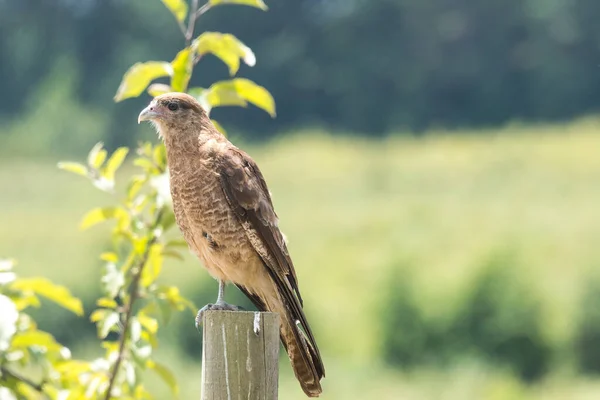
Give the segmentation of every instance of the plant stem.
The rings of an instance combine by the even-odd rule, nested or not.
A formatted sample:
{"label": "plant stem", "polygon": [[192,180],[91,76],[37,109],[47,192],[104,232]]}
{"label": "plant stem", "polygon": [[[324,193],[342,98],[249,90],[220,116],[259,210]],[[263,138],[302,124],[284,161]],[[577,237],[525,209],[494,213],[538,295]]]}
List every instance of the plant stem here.
{"label": "plant stem", "polygon": [[10,370],[3,366],[0,369],[0,373],[3,375],[0,378],[0,380],[5,380],[4,376],[5,377],[10,377],[25,384],[38,392],[42,393],[44,392],[43,388],[44,382],[39,383],[39,384],[32,381]]}
{"label": "plant stem", "polygon": [[151,247],[155,244],[159,237],[154,233],[156,228],[160,222],[163,212],[162,207],[156,215],[153,226],[150,230],[152,233],[152,237],[148,242],[134,274],[129,292],[129,301],[124,304],[125,319],[123,322],[123,328],[119,343],[118,355],[114,365],[114,367],[110,377],[109,385],[104,400],[110,400],[112,392],[120,366],[124,358],[127,337],[130,327],[135,303],[139,297],[139,284],[144,267],[147,262]]}
{"label": "plant stem", "polygon": [[189,46],[191,43],[194,34],[195,24],[197,18],[196,14],[198,9],[198,0],[192,0],[192,3],[191,8],[189,12],[189,18],[188,22],[187,31],[185,34],[186,45]]}
{"label": "plant stem", "polygon": [[210,3],[206,3],[196,11],[195,16],[196,19],[206,12],[211,8],[211,4]]}

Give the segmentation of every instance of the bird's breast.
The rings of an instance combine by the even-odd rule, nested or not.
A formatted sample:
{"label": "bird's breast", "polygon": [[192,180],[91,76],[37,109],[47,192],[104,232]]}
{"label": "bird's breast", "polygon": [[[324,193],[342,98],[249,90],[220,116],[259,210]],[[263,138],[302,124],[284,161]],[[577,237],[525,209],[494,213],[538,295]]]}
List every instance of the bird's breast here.
{"label": "bird's breast", "polygon": [[230,207],[221,187],[219,176],[214,172],[199,166],[189,171],[182,171],[175,169],[171,171],[171,187],[174,209],[177,222],[191,250],[199,257],[203,264],[215,278],[231,281],[236,281],[233,277],[238,274],[237,268],[249,263],[256,256],[243,228]]}

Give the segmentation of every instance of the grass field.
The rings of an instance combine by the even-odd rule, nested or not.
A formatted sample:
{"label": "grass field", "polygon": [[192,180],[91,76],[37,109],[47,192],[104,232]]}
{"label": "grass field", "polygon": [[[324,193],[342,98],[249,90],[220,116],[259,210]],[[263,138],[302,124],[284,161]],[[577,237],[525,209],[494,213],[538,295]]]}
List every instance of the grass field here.
{"label": "grass field", "polygon": [[[540,301],[545,339],[565,352],[564,360],[569,360],[569,344],[582,317],[579,307],[588,281],[600,271],[600,140],[598,120],[588,119],[569,124],[533,127],[511,126],[485,134],[433,132],[419,139],[395,136],[378,141],[305,132],[247,149],[257,161],[268,181],[298,273],[306,310],[326,359],[325,399],[596,399],[600,394],[600,381],[582,376],[568,362],[537,384],[526,386],[503,368],[467,359],[446,369],[419,368],[403,372],[384,365],[381,335],[390,306],[387,294],[409,270],[410,285],[425,316],[442,320],[456,312],[482,266],[498,255],[509,254],[532,296]],[[77,228],[80,217],[91,207],[111,203],[112,199],[96,190],[83,179],[55,169],[58,159],[49,155],[45,160],[0,159],[0,255],[16,258],[20,275],[43,275],[68,286],[90,305],[97,290],[98,255],[105,247],[106,228],[82,232]],[[179,325],[164,325],[160,353],[178,374],[183,399],[198,398],[201,365],[181,352]],[[198,290],[210,289],[210,296],[216,295],[216,285],[190,255],[185,262],[170,261],[163,273],[164,280],[179,284],[186,296],[194,297]],[[281,399],[304,399],[286,361],[282,359]],[[76,348],[85,353],[94,351],[81,342]]]}

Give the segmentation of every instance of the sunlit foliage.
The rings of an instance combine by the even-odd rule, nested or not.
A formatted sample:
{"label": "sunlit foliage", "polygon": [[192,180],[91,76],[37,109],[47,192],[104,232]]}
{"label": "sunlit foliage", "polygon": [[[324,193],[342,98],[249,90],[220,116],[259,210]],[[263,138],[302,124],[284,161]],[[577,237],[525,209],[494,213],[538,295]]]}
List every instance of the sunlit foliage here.
{"label": "sunlit foliage", "polygon": [[[5,391],[0,397],[35,398],[40,392],[52,399],[151,399],[153,394],[144,386],[141,371],[152,370],[170,387],[173,398],[178,396],[179,388],[173,373],[152,356],[158,345],[157,333],[160,325],[169,321],[173,312],[189,310],[191,321],[196,311],[194,304],[182,296],[178,287],[162,284],[159,279],[166,257],[181,259],[179,249],[187,247],[183,241],[166,238],[166,234],[175,224],[169,191],[165,149],[163,144],[141,143],[130,160],[138,172],[128,178],[123,194],[116,189],[115,176],[131,151],[128,147],[119,147],[111,155],[100,141],[90,150],[85,163],[68,161],[59,163],[57,167],[88,179],[97,189],[115,195],[113,205],[94,208],[82,217],[80,227],[83,231],[108,220],[114,224],[109,236],[113,247],[99,256],[105,266],[99,283],[103,292],[89,318],[97,326],[97,335],[105,355],[92,361],[71,360],[69,349],[56,342],[52,335],[37,329],[35,321],[25,312],[27,308],[39,306],[40,295],[83,317],[83,304],[66,289],[43,278],[17,279],[10,261],[0,263],[0,380]],[[201,6],[194,0],[189,4],[182,0],[162,0],[174,16],[186,40],[186,47],[176,53],[172,61],[151,61],[135,64],[126,72],[114,98],[116,102],[141,95],[146,90],[152,95],[173,91],[188,92],[197,98],[209,113],[212,108],[222,106],[247,106],[250,102],[275,117],[275,102],[268,91],[250,80],[236,77],[241,61],[252,67],[256,61],[253,51],[233,35],[216,32],[206,32],[193,39],[196,20],[213,7],[226,4],[240,4],[267,10],[262,0],[212,0]],[[208,88],[187,88],[195,66],[207,53],[216,56],[226,64],[232,79],[216,82]],[[168,78],[168,83],[152,83],[158,78]],[[215,121],[216,126],[224,133],[223,127]],[[28,376],[34,370],[35,379]]]}

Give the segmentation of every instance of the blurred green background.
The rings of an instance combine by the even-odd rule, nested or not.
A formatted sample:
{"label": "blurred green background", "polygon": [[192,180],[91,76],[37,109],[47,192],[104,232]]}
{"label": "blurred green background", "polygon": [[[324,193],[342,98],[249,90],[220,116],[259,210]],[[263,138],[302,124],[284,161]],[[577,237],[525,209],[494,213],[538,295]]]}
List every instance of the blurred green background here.
{"label": "blurred green background", "polygon": [[[253,155],[268,181],[296,266],[307,312],[326,362],[323,399],[598,399],[600,395],[600,249],[596,243],[600,233],[600,119],[594,116],[600,104],[600,2],[589,0],[491,0],[487,1],[381,0],[271,0],[267,14],[245,7],[217,7],[200,20],[199,29],[233,32],[257,53],[255,68],[242,67],[241,74],[268,88],[277,100],[278,118],[253,109],[215,109],[214,116],[229,130],[232,141]],[[135,125],[138,112],[150,99],[146,96],[116,104],[111,100],[124,72],[135,61],[170,59],[182,43],[177,26],[159,1],[87,0],[0,0],[0,256],[17,258],[20,276],[43,275],[67,286],[85,302],[88,313],[99,293],[100,252],[107,248],[108,226],[81,233],[78,227],[81,216],[93,206],[112,204],[113,198],[94,189],[86,181],[56,169],[59,159],[83,160],[90,147],[101,139],[110,148],[156,138],[150,127]],[[201,345],[191,314],[183,314],[162,328],[159,358],[176,371],[184,399],[199,397]],[[46,304],[37,316],[41,325],[83,357],[99,352],[93,324]],[[184,262],[170,261],[162,275],[200,306],[215,299],[217,285],[190,254]],[[199,86],[227,77],[227,70],[218,60],[200,62],[193,77]],[[280,399],[304,399],[287,361],[282,358]],[[154,390],[168,399],[168,390],[158,382]],[[240,294],[230,289],[232,300],[248,305]]]}

